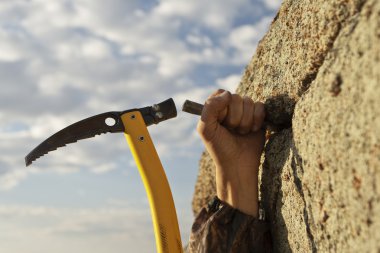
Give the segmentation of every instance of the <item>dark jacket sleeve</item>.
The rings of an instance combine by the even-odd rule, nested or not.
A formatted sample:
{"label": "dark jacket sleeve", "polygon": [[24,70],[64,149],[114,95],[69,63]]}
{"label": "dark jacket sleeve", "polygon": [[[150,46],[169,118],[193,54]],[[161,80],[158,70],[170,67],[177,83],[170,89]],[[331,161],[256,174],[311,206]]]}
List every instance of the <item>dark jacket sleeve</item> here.
{"label": "dark jacket sleeve", "polygon": [[232,207],[215,197],[209,204],[207,208],[203,208],[196,218],[192,228],[188,248],[188,252],[193,253],[245,253],[272,252],[270,232],[268,223],[246,214]]}

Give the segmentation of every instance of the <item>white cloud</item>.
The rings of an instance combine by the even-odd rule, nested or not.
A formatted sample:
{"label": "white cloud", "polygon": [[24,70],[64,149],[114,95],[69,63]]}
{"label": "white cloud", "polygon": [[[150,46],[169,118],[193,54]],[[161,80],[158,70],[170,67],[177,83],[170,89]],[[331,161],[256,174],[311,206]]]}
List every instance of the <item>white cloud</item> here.
{"label": "white cloud", "polygon": [[70,123],[70,119],[61,117],[57,115],[54,115],[49,114],[45,115],[40,115],[34,120],[29,133],[31,137],[37,139],[41,139],[49,137],[49,133],[52,134],[63,128],[61,127],[67,125]]}
{"label": "white cloud", "polygon": [[99,166],[95,166],[93,170],[93,172],[97,174],[101,174],[109,172],[116,169],[116,164],[103,164]]}
{"label": "white cloud", "polygon": [[108,45],[102,41],[93,39],[86,41],[82,46],[82,53],[84,57],[92,58],[101,60],[102,59],[107,58],[111,56],[111,51]]}
{"label": "white cloud", "polygon": [[255,28],[250,25],[244,25],[234,29],[229,36],[230,41],[232,46],[233,46],[239,50],[244,50],[244,52],[247,47],[252,47],[259,34],[258,33]]}
{"label": "white cloud", "polygon": [[[130,252],[152,252],[154,249],[153,227],[151,223],[149,209],[145,206],[135,207],[130,205],[118,208],[110,206],[102,208],[58,208],[45,206],[23,205],[0,205],[0,223],[3,228],[0,233],[2,244],[0,247],[1,251],[8,252],[61,252],[74,251],[100,253],[101,252],[120,252],[124,249],[128,248]],[[17,241],[17,243],[5,243],[10,241]],[[26,231],[28,236],[24,235]]]}
{"label": "white cloud", "polygon": [[230,60],[236,64],[241,64],[248,63],[251,58],[258,43],[269,27],[271,20],[272,22],[272,17],[264,17],[254,26],[248,25],[244,25],[237,27],[231,31],[229,35],[228,44],[236,50],[232,59]]}
{"label": "white cloud", "polygon": [[189,43],[196,46],[210,47],[213,44],[210,38],[207,36],[202,35],[198,34],[189,34],[188,36],[187,34],[186,41]]}
{"label": "white cloud", "polygon": [[18,170],[13,170],[9,171],[3,175],[0,174],[0,189],[3,190],[10,190],[19,184],[20,181],[24,180],[27,176],[28,173],[26,171]]}
{"label": "white cloud", "polygon": [[222,5],[218,0],[204,1],[199,0],[191,1],[163,0],[155,9],[154,14],[170,18],[177,17],[183,18],[189,21],[201,24],[212,29],[222,30],[229,29],[233,24],[234,19],[238,16],[241,10],[250,6],[250,1],[244,0],[224,0]]}
{"label": "white cloud", "polygon": [[273,10],[277,10],[283,1],[284,0],[263,0],[263,1],[267,7]]}
{"label": "white cloud", "polygon": [[235,75],[230,75],[224,78],[217,79],[216,83],[218,84],[220,88],[227,90],[231,92],[234,92],[237,88],[239,84],[241,79],[241,75],[237,75],[233,74]]}
{"label": "white cloud", "polygon": [[17,49],[14,44],[12,44],[8,43],[7,39],[4,39],[0,34],[0,61],[10,62],[20,60],[22,57],[22,53],[20,53]]}
{"label": "white cloud", "polygon": [[79,60],[104,60],[112,56],[111,48],[107,43],[99,39],[82,37],[83,38],[77,38],[71,41],[63,41],[55,45],[54,48],[58,59],[62,61]]}
{"label": "white cloud", "polygon": [[9,28],[5,26],[0,27],[0,61],[7,62],[16,62],[22,60],[31,56],[34,52],[30,52],[31,46],[27,43],[28,38],[27,34],[24,33],[15,29]]}
{"label": "white cloud", "polygon": [[[2,242],[0,248],[2,252],[60,252],[74,251],[100,253],[101,252],[121,252],[127,249],[131,252],[153,252],[155,248],[155,242],[153,232],[153,227],[149,208],[147,204],[134,205],[124,200],[116,199],[110,199],[104,207],[98,208],[61,208],[37,205],[0,205],[0,224],[3,229],[0,232],[0,238]],[[192,222],[191,210],[184,210],[178,209],[178,215],[182,224],[188,229]],[[189,235],[188,231],[183,231],[182,236],[185,244]],[[17,243],[8,243],[11,241],[17,241]],[[28,236],[25,236],[26,231]]]}

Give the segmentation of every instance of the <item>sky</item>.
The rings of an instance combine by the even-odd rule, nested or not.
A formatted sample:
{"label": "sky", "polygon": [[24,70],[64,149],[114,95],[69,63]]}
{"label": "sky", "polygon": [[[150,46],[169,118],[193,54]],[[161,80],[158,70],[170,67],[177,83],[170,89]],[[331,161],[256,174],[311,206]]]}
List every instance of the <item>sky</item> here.
{"label": "sky", "polygon": [[[234,91],[246,66],[254,53],[258,42],[267,30],[280,5],[281,0],[191,0],[107,0],[0,0],[0,239],[0,252],[18,253],[69,252],[99,253],[108,252],[155,252],[155,244],[149,206],[143,185],[123,134],[108,134],[85,140],[54,151],[25,167],[24,158],[32,149],[52,134],[70,124],[90,116],[109,111],[118,111],[151,105],[172,97],[176,102],[178,112],[186,99],[203,102],[212,91],[219,88]],[[170,183],[177,211],[183,243],[187,242],[193,218],[191,202],[203,146],[196,132],[197,117],[179,112],[178,117],[148,128]]]}

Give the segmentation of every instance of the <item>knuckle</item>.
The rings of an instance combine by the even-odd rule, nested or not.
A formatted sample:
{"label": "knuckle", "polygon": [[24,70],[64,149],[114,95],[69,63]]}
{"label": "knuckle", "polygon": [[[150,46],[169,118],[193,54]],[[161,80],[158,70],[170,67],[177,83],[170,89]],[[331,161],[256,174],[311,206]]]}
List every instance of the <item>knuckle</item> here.
{"label": "knuckle", "polygon": [[254,107],[252,106],[254,106],[254,102],[250,97],[246,96],[244,96],[243,99],[243,101],[246,105]]}
{"label": "knuckle", "polygon": [[240,126],[239,125],[240,129],[247,130],[245,129],[250,129],[251,127],[252,122],[249,121],[244,119],[244,117],[241,121]]}
{"label": "knuckle", "polygon": [[226,120],[227,126],[231,128],[235,128],[239,126],[243,115],[243,99],[237,94],[232,94],[231,97],[231,103],[228,109],[228,114]]}
{"label": "knuckle", "polygon": [[218,102],[218,98],[216,97],[209,97],[205,102],[204,106],[204,110],[207,110],[208,111],[214,107]]}
{"label": "knuckle", "polygon": [[218,95],[219,94],[223,93],[225,90],[223,89],[218,89],[212,93],[208,98],[212,98]]}
{"label": "knuckle", "polygon": [[230,116],[228,116],[225,121],[226,126],[231,129],[232,129],[236,128],[239,124],[235,118]]}
{"label": "knuckle", "polygon": [[244,97],[243,100],[244,106],[243,113],[244,113],[243,117],[241,121],[241,126],[245,128],[250,128],[251,124],[252,125],[254,118],[254,107],[255,109],[254,103],[252,99],[248,97]]}
{"label": "knuckle", "polygon": [[240,95],[236,94],[232,94],[231,96],[232,100],[233,103],[238,102],[239,102],[243,101],[242,97]]}
{"label": "knuckle", "polygon": [[256,102],[255,104],[254,119],[254,124],[252,128],[252,132],[253,130],[254,132],[260,129],[261,128],[264,121],[265,115],[265,111],[264,104],[260,102]]}
{"label": "knuckle", "polygon": [[248,121],[243,118],[238,128],[238,132],[242,134],[248,134],[246,133],[250,132],[252,123]]}
{"label": "knuckle", "polygon": [[214,100],[216,100],[212,97],[208,97],[205,102],[204,107],[208,107],[213,101]]}

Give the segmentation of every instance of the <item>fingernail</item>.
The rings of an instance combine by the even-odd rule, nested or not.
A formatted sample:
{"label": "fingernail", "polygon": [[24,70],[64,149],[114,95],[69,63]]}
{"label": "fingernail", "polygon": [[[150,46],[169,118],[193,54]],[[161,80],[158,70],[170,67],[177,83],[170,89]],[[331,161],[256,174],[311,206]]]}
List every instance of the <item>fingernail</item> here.
{"label": "fingernail", "polygon": [[230,92],[226,90],[224,92],[219,95],[221,96],[225,96]]}

